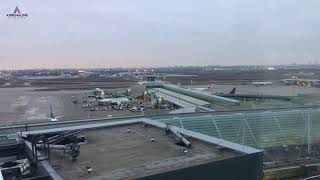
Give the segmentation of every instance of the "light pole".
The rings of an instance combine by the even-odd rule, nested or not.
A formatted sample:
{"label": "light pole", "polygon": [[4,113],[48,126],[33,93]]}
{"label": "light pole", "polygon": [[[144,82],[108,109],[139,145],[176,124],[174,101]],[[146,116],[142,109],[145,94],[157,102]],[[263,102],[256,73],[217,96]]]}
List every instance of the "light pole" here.
{"label": "light pole", "polygon": [[158,107],[160,111],[160,109],[162,99],[160,97],[158,100]]}

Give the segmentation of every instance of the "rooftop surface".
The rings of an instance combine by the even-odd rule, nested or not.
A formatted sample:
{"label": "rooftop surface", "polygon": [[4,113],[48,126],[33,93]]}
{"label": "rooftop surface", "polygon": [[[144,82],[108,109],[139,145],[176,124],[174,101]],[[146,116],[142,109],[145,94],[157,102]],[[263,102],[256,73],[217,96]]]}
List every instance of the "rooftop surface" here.
{"label": "rooftop surface", "polygon": [[[65,158],[61,152],[55,151],[51,151],[51,164],[58,173],[65,179],[132,179],[174,170],[188,167],[233,157],[240,155],[240,154],[230,150],[220,152],[216,145],[206,143],[195,139],[191,139],[192,146],[185,155],[184,151],[185,147],[177,145],[175,137],[173,134],[166,135],[165,130],[151,126],[146,127],[142,124],[129,125],[84,131],[89,143],[80,146],[80,155],[77,161],[73,162],[69,159]],[[93,171],[90,175],[86,172],[88,166],[92,167]],[[151,142],[150,137],[155,137],[155,142]],[[128,128],[132,132],[128,133]]]}

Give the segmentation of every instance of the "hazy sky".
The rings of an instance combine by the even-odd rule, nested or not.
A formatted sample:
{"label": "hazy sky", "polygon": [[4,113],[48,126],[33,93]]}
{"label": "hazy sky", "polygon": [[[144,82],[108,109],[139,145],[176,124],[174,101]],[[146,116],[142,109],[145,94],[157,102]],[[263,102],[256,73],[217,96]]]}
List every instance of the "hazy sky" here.
{"label": "hazy sky", "polygon": [[[78,0],[0,0],[0,69],[44,68],[101,67],[130,67],[153,66],[186,65],[209,65],[218,64],[225,65],[248,64],[285,64],[294,62],[301,63],[320,61],[320,0],[314,0],[94,0],[88,1]],[[17,5],[23,13],[30,15],[25,19],[8,19],[6,13],[12,13]]]}

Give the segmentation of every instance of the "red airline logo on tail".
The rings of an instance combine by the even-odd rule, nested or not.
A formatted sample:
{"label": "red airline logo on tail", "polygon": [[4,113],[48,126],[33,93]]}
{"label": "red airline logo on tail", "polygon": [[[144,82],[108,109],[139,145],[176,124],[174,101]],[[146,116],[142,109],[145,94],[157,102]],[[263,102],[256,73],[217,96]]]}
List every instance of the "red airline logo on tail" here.
{"label": "red airline logo on tail", "polygon": [[233,88],[230,92],[230,93],[228,94],[233,95],[236,93],[236,88]]}
{"label": "red airline logo on tail", "polygon": [[211,82],[209,82],[208,87],[207,89],[210,90],[211,88]]}
{"label": "red airline logo on tail", "polygon": [[212,82],[209,82],[207,89],[209,91],[213,90],[214,87],[213,86]]}

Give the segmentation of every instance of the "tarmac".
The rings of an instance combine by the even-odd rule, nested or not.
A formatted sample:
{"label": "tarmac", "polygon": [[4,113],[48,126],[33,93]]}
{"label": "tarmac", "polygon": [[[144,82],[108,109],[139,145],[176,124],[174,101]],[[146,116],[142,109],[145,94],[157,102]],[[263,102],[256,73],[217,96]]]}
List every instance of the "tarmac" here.
{"label": "tarmac", "polygon": [[[35,91],[35,88],[0,88],[0,118],[1,116],[0,125],[3,126],[7,126],[17,124],[26,124],[44,122],[49,122],[50,112],[50,104],[53,108],[54,114],[57,118],[57,116],[62,116],[59,120],[61,121],[103,117],[114,116],[112,117],[121,116],[125,116],[142,115],[138,112],[131,112],[127,110],[115,111],[116,110],[96,111],[90,111],[87,109],[82,108],[82,97],[86,98],[88,90],[71,90],[49,91]],[[72,102],[72,96],[75,96],[79,101],[78,105]]]}
{"label": "tarmac", "polygon": [[[140,112],[131,112],[127,110],[119,110],[121,111],[112,110],[90,111],[82,108],[82,100],[86,97],[89,90],[43,90],[43,88],[29,87],[17,88],[0,88],[0,126],[8,126],[18,124],[26,124],[44,122],[48,122],[50,113],[50,104],[53,108],[55,116],[62,116],[61,121],[103,117],[132,116],[143,114]],[[229,106],[219,103],[213,103],[206,106],[218,111],[253,109],[285,107],[290,107],[308,105],[320,105],[320,93],[319,88],[312,88],[293,86],[284,86],[276,85],[255,87],[254,85],[213,85],[213,91],[221,91],[226,93],[234,87],[237,87],[237,94],[277,95],[290,96],[300,96],[300,101],[298,104],[295,102],[287,102],[274,100],[272,101],[263,101],[241,102],[241,106]],[[72,103],[71,96],[75,96],[79,100],[79,104]],[[203,88],[208,87],[205,85],[199,85],[191,87],[195,88]],[[301,94],[305,95],[301,98]]]}

